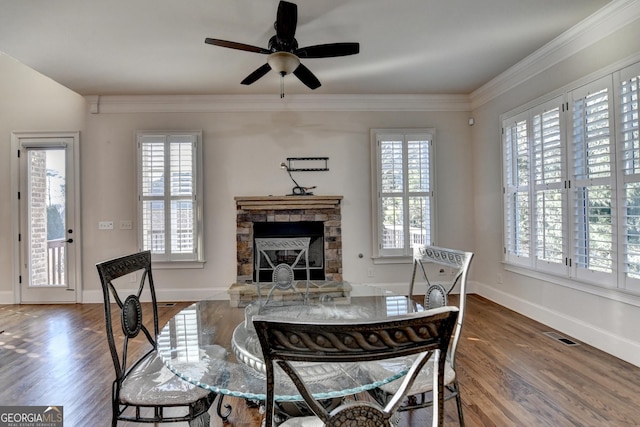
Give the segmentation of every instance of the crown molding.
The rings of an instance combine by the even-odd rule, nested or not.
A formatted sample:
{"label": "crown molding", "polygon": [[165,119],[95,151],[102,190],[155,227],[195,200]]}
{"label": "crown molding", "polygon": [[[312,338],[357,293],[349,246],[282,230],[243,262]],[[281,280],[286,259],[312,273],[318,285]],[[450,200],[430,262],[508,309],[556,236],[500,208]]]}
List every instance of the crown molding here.
{"label": "crown molding", "polygon": [[456,111],[467,112],[471,111],[471,104],[468,95],[386,95],[288,95],[282,100],[275,95],[151,95],[129,96],[85,96],[91,113],[96,114],[119,113],[191,113],[277,111],[437,111]]}
{"label": "crown molding", "polygon": [[618,30],[640,18],[640,0],[614,0],[527,57],[494,78],[470,94],[472,110],[477,108],[539,74],[584,49],[603,39]]}

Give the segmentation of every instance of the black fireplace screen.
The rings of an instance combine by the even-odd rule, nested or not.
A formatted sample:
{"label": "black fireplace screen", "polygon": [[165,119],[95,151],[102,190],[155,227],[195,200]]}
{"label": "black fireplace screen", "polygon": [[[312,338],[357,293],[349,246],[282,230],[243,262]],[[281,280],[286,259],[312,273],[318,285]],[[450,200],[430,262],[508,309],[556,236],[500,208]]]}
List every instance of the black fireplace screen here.
{"label": "black fireplace screen", "polygon": [[[325,257],[324,250],[324,223],[317,221],[301,222],[257,222],[253,224],[253,230],[254,238],[304,237],[311,237],[308,256],[311,280],[325,280],[324,261]],[[269,252],[270,261],[275,265],[283,263],[291,265],[298,255],[296,251],[279,250]],[[266,259],[260,259],[260,282],[267,282],[272,280],[273,271]],[[304,260],[293,267],[295,280],[306,280],[304,265]],[[254,250],[254,266],[260,258],[258,252]],[[253,280],[257,282],[256,271],[254,267],[253,276]]]}

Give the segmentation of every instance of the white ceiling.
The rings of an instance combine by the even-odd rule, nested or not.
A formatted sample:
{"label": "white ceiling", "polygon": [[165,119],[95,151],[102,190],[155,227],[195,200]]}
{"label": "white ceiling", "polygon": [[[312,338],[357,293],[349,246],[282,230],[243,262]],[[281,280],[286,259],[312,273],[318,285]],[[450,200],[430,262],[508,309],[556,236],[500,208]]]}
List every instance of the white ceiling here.
{"label": "white ceiling", "polygon": [[[273,34],[278,0],[0,0],[0,50],[32,68],[83,95],[202,94],[266,94],[279,92],[279,79],[273,71],[249,87],[239,82],[266,61],[266,55],[223,48],[205,44],[203,39],[210,37],[265,47]],[[346,57],[302,60],[319,79],[323,85],[314,92],[326,94],[465,94],[470,93],[607,4],[609,0],[291,0],[299,5],[296,38],[300,46],[339,42],[360,42],[360,54]],[[285,79],[285,93],[311,93],[309,89],[292,76]]]}

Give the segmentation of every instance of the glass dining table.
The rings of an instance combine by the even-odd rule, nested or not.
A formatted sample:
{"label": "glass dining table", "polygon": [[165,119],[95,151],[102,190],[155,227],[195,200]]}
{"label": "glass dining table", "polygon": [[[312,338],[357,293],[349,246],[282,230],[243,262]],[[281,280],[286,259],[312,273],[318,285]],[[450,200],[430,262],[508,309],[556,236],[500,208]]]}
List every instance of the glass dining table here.
{"label": "glass dining table", "polygon": [[[345,301],[337,301],[328,296],[311,303],[281,302],[274,301],[267,305],[260,305],[257,301],[242,308],[230,307],[228,299],[220,299],[222,295],[215,295],[185,308],[179,312],[162,328],[158,337],[158,352],[167,367],[182,379],[218,394],[218,413],[225,421],[232,409],[228,404],[226,413],[221,413],[223,395],[245,399],[249,404],[260,405],[266,398],[266,375],[260,345],[251,320],[253,316],[258,314],[280,320],[303,320],[321,324],[325,322],[352,322],[387,319],[415,311],[419,311],[423,308],[403,295],[398,295],[384,289],[366,285],[352,285],[352,295]],[[327,364],[299,363],[298,368],[316,398],[329,400],[352,395],[375,388],[404,376],[411,365],[411,360],[399,358],[391,361],[371,362],[366,367],[354,363]],[[276,375],[275,398],[281,404],[301,402],[302,398],[293,384],[286,375]]]}

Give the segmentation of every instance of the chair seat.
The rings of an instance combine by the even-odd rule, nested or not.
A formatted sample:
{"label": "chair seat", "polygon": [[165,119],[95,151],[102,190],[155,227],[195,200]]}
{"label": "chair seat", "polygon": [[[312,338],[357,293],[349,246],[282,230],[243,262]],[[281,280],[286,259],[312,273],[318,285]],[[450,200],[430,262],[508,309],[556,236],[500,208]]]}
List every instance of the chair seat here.
{"label": "chair seat", "polygon": [[[413,395],[425,392],[430,392],[433,388],[433,383],[434,365],[433,360],[429,360],[416,378],[412,386],[407,393],[407,395]],[[445,364],[443,384],[446,386],[454,382],[456,377],[456,373],[452,368],[448,360]],[[402,382],[402,378],[379,387],[388,394],[394,394],[398,389]]]}
{"label": "chair seat", "polygon": [[177,406],[188,405],[208,396],[211,392],[194,385],[180,378],[170,371],[156,353],[152,352],[134,368],[123,382],[120,394],[120,403],[138,406]]}

